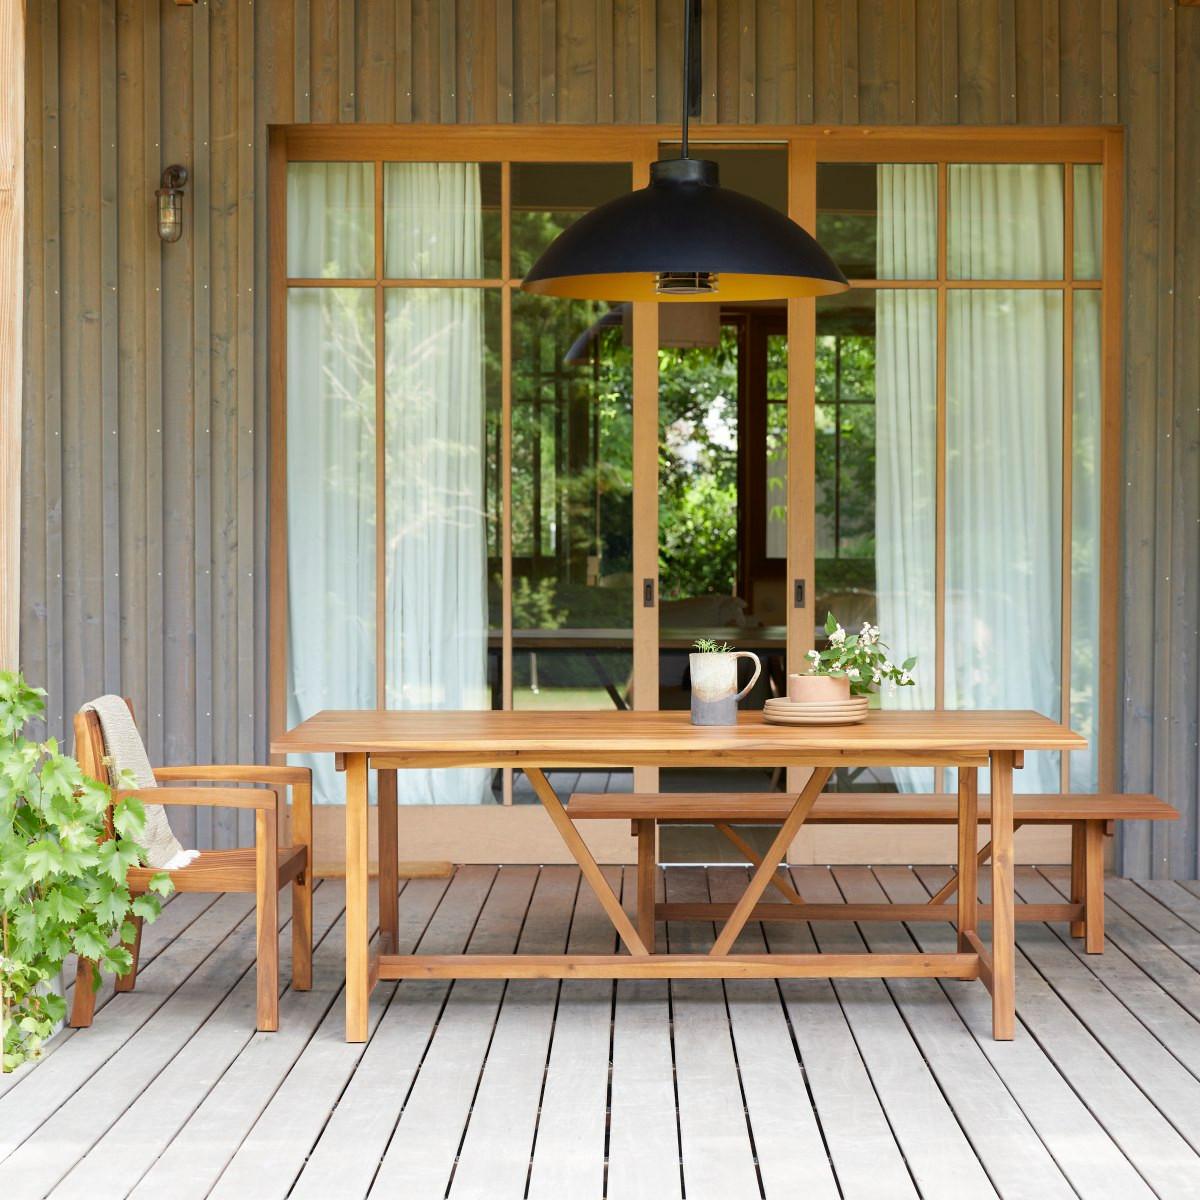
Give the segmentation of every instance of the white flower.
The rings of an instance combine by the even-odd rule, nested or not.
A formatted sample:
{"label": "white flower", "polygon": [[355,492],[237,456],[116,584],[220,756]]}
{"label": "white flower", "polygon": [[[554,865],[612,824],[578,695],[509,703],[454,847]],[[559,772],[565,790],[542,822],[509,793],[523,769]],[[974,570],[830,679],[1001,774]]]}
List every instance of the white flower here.
{"label": "white flower", "polygon": [[885,659],[881,668],[884,673],[890,674],[895,670],[894,666],[889,659]]}
{"label": "white flower", "polygon": [[839,623],[829,637],[831,645],[843,645],[845,641],[846,635],[845,631]]}
{"label": "white flower", "polygon": [[882,679],[882,675],[878,668],[872,670],[872,682],[877,685],[881,683]]}
{"label": "white flower", "polygon": [[909,685],[912,681],[912,675],[907,671],[902,671],[899,680],[900,685]]}
{"label": "white flower", "polygon": [[807,656],[814,664],[819,662],[820,658],[819,651],[812,649],[807,652]]}
{"label": "white flower", "polygon": [[870,645],[876,643],[879,639],[879,628],[871,625],[868,621],[864,621],[859,634],[860,640],[863,644]]}
{"label": "white flower", "polygon": [[847,677],[855,680],[859,678],[860,674],[858,667],[849,667],[846,671]]}

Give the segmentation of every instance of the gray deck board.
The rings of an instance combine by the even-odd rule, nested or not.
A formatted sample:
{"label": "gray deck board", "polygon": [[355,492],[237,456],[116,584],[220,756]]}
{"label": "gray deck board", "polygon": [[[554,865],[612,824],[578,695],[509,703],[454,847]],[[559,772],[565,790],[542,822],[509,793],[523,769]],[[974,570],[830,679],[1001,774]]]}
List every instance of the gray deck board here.
{"label": "gray deck board", "polygon": [[[349,1047],[342,1039],[342,885],[325,882],[316,893],[314,990],[292,993],[284,939],[280,1033],[254,1033],[253,914],[249,897],[176,898],[146,935],[137,991],[103,996],[94,1027],[56,1038],[41,1062],[0,1083],[0,1193],[8,1200],[49,1195],[275,1198],[391,1196],[512,1200],[583,1197],[810,1197],[973,1196],[1145,1200],[1200,1195],[1200,895],[1185,885],[1109,880],[1107,953],[1089,957],[1064,926],[1021,925],[1018,936],[1018,1035],[1010,1044],[990,1040],[990,1001],[980,984],[948,981],[486,981],[410,981],[374,991],[368,1043]],[[465,867],[448,880],[408,880],[401,894],[401,943],[424,952],[610,950],[616,940],[599,906],[573,869]],[[937,950],[954,946],[949,924],[748,924],[739,949]],[[945,868],[797,869],[794,879],[815,900],[921,900],[947,876]],[[743,867],[668,869],[659,880],[672,899],[734,899],[748,878]],[[714,931],[709,923],[675,923],[659,932],[659,948],[706,950]],[[1023,899],[1055,900],[1068,885],[1062,870],[1018,871]],[[606,872],[631,908],[633,871]]]}

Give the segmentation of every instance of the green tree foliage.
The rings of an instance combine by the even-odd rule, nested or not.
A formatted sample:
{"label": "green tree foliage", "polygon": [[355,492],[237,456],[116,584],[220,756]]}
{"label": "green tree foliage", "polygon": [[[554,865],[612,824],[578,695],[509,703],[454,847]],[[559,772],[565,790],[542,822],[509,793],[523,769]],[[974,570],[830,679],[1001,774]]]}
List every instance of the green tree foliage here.
{"label": "green tree foliage", "polygon": [[[71,952],[94,961],[100,970],[119,975],[130,969],[130,952],[114,939],[133,940],[133,915],[153,921],[160,909],[154,894],[131,899],[125,880],[128,869],[146,859],[139,842],[146,821],[141,803],[132,797],[119,800],[113,809],[113,837],[107,838],[105,816],[111,797],[108,787],[84,776],[73,759],[60,753],[55,739],[40,743],[22,736],[27,724],[44,712],[43,690],[31,688],[14,672],[0,672],[0,930],[2,937],[0,976],[3,1010],[3,1070],[7,1072],[39,1054],[42,1044],[65,1015],[65,1000],[49,988]],[[171,889],[170,878],[160,872],[150,886],[165,896]]]}

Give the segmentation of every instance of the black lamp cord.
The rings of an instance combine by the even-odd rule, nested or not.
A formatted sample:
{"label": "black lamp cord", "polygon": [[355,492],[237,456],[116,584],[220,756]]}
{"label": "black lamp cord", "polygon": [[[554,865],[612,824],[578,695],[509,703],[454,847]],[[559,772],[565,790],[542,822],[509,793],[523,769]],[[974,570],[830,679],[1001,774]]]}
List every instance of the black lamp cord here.
{"label": "black lamp cord", "polygon": [[681,159],[689,159],[689,120],[695,100],[693,89],[694,85],[699,83],[699,61],[698,46],[693,50],[693,40],[696,35],[693,26],[699,24],[701,0],[684,0],[684,38]]}

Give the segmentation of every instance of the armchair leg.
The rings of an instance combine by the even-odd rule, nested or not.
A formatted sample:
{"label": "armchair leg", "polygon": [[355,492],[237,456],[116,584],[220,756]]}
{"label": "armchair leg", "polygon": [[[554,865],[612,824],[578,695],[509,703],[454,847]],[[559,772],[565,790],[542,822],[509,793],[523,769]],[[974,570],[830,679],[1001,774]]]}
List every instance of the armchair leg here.
{"label": "armchair leg", "polygon": [[304,845],[306,852],[306,864],[303,872],[292,884],[292,987],[297,990],[310,990],[312,985],[312,938],[313,860],[311,790],[311,784],[298,784],[293,786],[291,840],[292,844]]}
{"label": "armchair leg", "polygon": [[116,977],[115,986],[115,992],[129,992],[134,990],[139,963],[140,943],[142,934],[143,920],[139,917],[131,917],[135,930],[134,937],[130,943],[125,944],[131,955],[131,965],[129,971],[124,975]]}
{"label": "armchair leg", "polygon": [[80,958],[77,965],[76,982],[71,1011],[68,1023],[71,1027],[80,1028],[90,1027],[93,1020],[96,996],[95,989],[95,964],[90,960]]}
{"label": "armchair leg", "polygon": [[277,811],[273,808],[257,809],[255,815],[256,879],[257,1027],[258,1031],[274,1031],[278,1029],[278,886]]}

